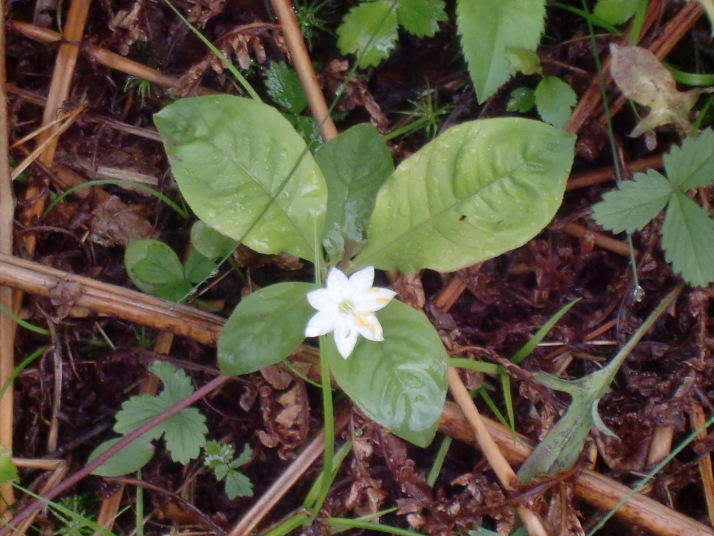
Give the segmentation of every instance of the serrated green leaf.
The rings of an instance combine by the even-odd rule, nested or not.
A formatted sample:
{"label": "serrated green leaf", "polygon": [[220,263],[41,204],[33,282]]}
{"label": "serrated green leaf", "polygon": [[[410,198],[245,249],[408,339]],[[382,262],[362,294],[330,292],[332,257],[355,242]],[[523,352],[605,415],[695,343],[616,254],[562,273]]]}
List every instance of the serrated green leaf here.
{"label": "serrated green leaf", "polygon": [[238,496],[247,497],[253,497],[253,485],[249,478],[240,472],[233,470],[228,473],[225,480],[225,492],[229,499],[233,499]]}
{"label": "serrated green leaf", "polygon": [[[114,426],[114,431],[122,435],[128,434],[167,409],[165,402],[154,396],[146,395],[138,395],[130,398],[122,403],[122,408],[116,415],[116,422]],[[159,438],[163,433],[165,423],[161,423],[140,437],[142,437],[149,441]]]}
{"label": "serrated green leaf", "polygon": [[311,154],[306,151],[306,144],[277,110],[260,102],[228,95],[217,95],[183,99],[166,107],[154,117],[172,166],[173,173],[184,197],[199,218],[224,235],[239,240],[258,252],[269,254],[285,252],[308,259],[314,258],[315,232],[322,228],[326,199],[326,187],[321,173]]}
{"label": "serrated green leaf", "polygon": [[[194,388],[185,372],[166,362],[156,361],[149,370],[160,379],[165,386],[157,396],[141,395],[132,397],[122,404],[122,408],[117,414],[114,429],[117,433],[125,435],[162,413],[194,392]],[[205,435],[208,431],[205,425],[205,418],[196,408],[185,408],[180,411],[146,433],[142,437],[147,440],[158,439],[163,434],[169,451],[173,460],[182,463],[186,463],[200,454],[200,450],[205,444]]]}
{"label": "serrated green leaf", "polygon": [[382,137],[373,126],[362,124],[350,128],[322,146],[315,155],[315,159],[322,170],[328,187],[328,201],[322,242],[331,259],[341,260],[344,252],[344,238],[358,242],[364,238],[364,231],[373,209],[377,192],[395,168],[389,150]]}
{"label": "serrated green leaf", "polygon": [[700,133],[696,138],[685,138],[680,146],[673,146],[663,158],[666,173],[672,185],[684,191],[689,189],[708,185],[714,181],[714,131],[709,128]]}
{"label": "serrated green leaf", "polygon": [[[138,471],[151,460],[155,451],[153,445],[143,437],[139,437],[130,443],[101,465],[90,474],[106,477],[122,476]],[[88,459],[88,463],[92,461],[123,438],[116,438],[103,443],[93,450]]]}
{"label": "serrated green leaf", "polygon": [[397,8],[397,17],[398,23],[402,26],[410,33],[418,37],[432,37],[438,30],[438,22],[447,21],[448,17],[445,10],[445,4],[443,0],[399,0]]}
{"label": "serrated green leaf", "polygon": [[196,220],[191,229],[190,240],[193,247],[206,258],[213,260],[221,259],[232,252],[239,245],[236,241],[223,235],[200,220]]}
{"label": "serrated green leaf", "polygon": [[617,25],[623,24],[633,16],[641,0],[598,0],[593,12],[595,16],[610,24]]}
{"label": "serrated green leaf", "polygon": [[178,368],[167,362],[163,361],[156,361],[149,367],[149,371],[157,377],[163,384],[162,395],[168,397],[167,402],[171,405],[179,402],[194,393],[194,388],[189,377],[183,369]]}
{"label": "serrated green leaf", "polygon": [[572,135],[538,121],[519,118],[500,118],[468,122],[451,128],[400,164],[381,189],[367,231],[367,240],[364,247],[354,260],[354,269],[370,266],[410,273],[426,268],[442,271],[453,271],[496,256],[528,241],[547,225],[560,205],[573,157],[574,139]]}
{"label": "serrated green leaf", "polygon": [[469,72],[474,82],[479,103],[485,102],[514,73],[508,61],[508,50],[518,48],[535,51],[544,28],[545,0],[490,0],[468,1],[458,1],[456,7],[458,31],[461,37],[462,49],[468,64]]}
{"label": "serrated green leaf", "polygon": [[373,2],[363,3],[351,9],[337,30],[338,39],[337,44],[342,54],[356,54],[359,68],[365,68],[375,66],[388,57],[397,40],[397,16],[394,1],[386,0],[380,0]]}
{"label": "serrated green leaf", "polygon": [[681,192],[677,192],[673,196],[668,206],[662,230],[662,247],[665,253],[665,259],[672,264],[674,272],[680,274],[685,281],[694,286],[705,286],[714,281],[714,222],[703,209]]}
{"label": "serrated green leaf", "polygon": [[189,407],[182,410],[165,421],[164,426],[164,437],[167,449],[173,461],[183,464],[186,464],[192,460],[198,458],[206,441],[205,436],[208,432],[205,416],[200,413],[198,409]]}
{"label": "serrated green leaf", "polygon": [[216,480],[221,481],[224,479],[231,470],[227,464],[220,463],[213,467],[212,466]]}
{"label": "serrated green leaf", "polygon": [[666,178],[652,168],[643,173],[636,173],[631,181],[622,181],[617,190],[610,191],[603,195],[603,201],[594,205],[592,215],[594,220],[602,227],[617,233],[625,231],[632,232],[641,229],[651,221],[666,205],[672,194],[671,184]]}
{"label": "serrated green leaf", "polygon": [[350,356],[346,360],[339,355],[332,336],[321,338],[321,348],[329,360],[330,368],[339,385],[367,416],[399,436],[419,446],[427,446],[433,438],[442,409],[446,392],[446,354],[442,343],[437,333],[425,316],[403,303],[394,300],[379,313],[379,320],[383,328],[384,342],[377,342],[361,339]]}
{"label": "serrated green leaf", "polygon": [[240,302],[226,322],[218,341],[218,363],[222,374],[237,375],[250,373],[276,363],[288,356],[304,339],[304,331],[309,319],[315,312],[306,299],[307,292],[314,289],[314,285],[306,283],[279,283],[254,292]]}
{"label": "serrated green leaf", "polygon": [[252,454],[252,450],[248,444],[246,444],[243,449],[240,455],[234,460],[230,463],[230,467],[234,469],[241,466],[249,462],[251,458]]}
{"label": "serrated green leaf", "polygon": [[512,91],[506,107],[507,111],[514,112],[526,113],[533,109],[535,105],[535,99],[534,90],[526,87],[519,87]]}
{"label": "serrated green leaf", "polygon": [[550,76],[542,79],[537,86],[534,93],[535,101],[538,112],[542,119],[547,123],[559,128],[562,128],[570,119],[573,107],[577,104],[577,96],[570,86],[559,78],[554,76]]}
{"label": "serrated green leaf", "polygon": [[124,262],[127,273],[132,281],[139,289],[148,294],[157,295],[160,288],[167,284],[183,281],[184,277],[183,265],[174,251],[166,244],[156,240],[146,239],[132,240],[127,246],[124,257]]}
{"label": "serrated green leaf", "polygon": [[281,62],[272,62],[269,67],[265,70],[266,79],[265,80],[266,90],[275,103],[284,109],[294,114],[298,114],[306,108],[307,104],[307,99],[305,95],[297,73],[285,63]]}

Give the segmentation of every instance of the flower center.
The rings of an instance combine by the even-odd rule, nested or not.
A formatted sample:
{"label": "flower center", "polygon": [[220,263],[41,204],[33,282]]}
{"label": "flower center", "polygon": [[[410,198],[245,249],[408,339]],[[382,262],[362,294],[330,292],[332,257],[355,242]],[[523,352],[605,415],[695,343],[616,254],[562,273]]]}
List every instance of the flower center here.
{"label": "flower center", "polygon": [[339,312],[344,314],[351,315],[355,315],[355,306],[352,301],[348,299],[344,299],[339,303],[338,308]]}

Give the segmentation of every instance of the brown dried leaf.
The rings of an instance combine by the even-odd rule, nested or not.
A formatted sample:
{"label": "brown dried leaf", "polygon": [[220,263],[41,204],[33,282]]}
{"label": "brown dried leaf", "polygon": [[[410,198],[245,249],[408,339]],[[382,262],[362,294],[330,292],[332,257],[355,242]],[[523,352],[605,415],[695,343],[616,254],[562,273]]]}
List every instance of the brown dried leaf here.
{"label": "brown dried leaf", "polygon": [[119,245],[125,247],[131,240],[143,238],[155,238],[159,234],[147,220],[141,207],[130,207],[113,195],[108,200],[95,207],[92,212],[91,231],[91,239],[95,242],[106,246]]}
{"label": "brown dried leaf", "polygon": [[76,301],[82,294],[82,284],[68,279],[62,279],[54,287],[50,289],[49,294],[50,301],[57,309],[57,321],[66,317]]}
{"label": "brown dried leaf", "polygon": [[635,128],[630,135],[635,138],[659,126],[673,124],[683,136],[691,130],[690,113],[703,89],[695,89],[685,92],[678,91],[673,77],[652,52],[640,47],[629,47],[610,44],[612,60],[610,70],[616,84],[625,96],[639,104],[650,108],[650,112]]}

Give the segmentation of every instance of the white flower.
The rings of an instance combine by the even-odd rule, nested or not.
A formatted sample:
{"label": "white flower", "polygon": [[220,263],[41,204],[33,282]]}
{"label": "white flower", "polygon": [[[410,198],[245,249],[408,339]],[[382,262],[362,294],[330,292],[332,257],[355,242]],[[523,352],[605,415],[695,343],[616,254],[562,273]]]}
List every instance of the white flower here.
{"label": "white flower", "polygon": [[313,337],[323,335],[333,331],[337,349],[344,359],[352,353],[359,335],[373,341],[384,341],[382,327],[374,313],[387,305],[397,294],[391,290],[372,286],[374,278],[374,267],[368,267],[352,274],[349,278],[337,268],[332,268],[327,276],[326,287],[309,292],[307,298],[311,306],[318,311],[309,321],[305,330],[305,337]]}

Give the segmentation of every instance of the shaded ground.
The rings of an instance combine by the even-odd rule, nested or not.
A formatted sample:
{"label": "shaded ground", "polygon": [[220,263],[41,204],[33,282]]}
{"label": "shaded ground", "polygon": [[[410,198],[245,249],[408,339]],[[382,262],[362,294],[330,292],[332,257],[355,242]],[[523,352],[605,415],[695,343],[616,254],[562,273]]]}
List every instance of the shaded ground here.
{"label": "shaded ground", "polygon": [[[231,79],[211,66],[209,53],[162,2],[93,2],[65,109],[88,103],[78,120],[61,136],[53,162],[33,165],[13,189],[18,200],[14,230],[15,256],[108,283],[133,288],[123,268],[123,250],[129,237],[158,237],[179,252],[186,250],[191,219],[184,219],[155,198],[111,184],[69,197],[46,216],[31,215],[31,205],[66,190],[72,171],[85,179],[114,177],[142,181],[178,200],[151,117],[177,96],[194,95],[198,87],[235,93]],[[677,280],[658,249],[660,220],[633,237],[643,301],[636,303],[628,257],[615,246],[604,247],[587,212],[613,184],[610,179],[568,191],[555,221],[525,247],[453,275],[428,272],[396,284],[406,301],[423,289],[426,309],[453,355],[489,360],[489,352],[508,358],[558,309],[577,297],[580,301],[546,338],[557,344],[539,347],[521,366],[527,371],[545,370],[576,379],[599,368],[621,346]],[[14,455],[19,458],[64,458],[72,471],[82,466],[89,452],[111,434],[115,412],[146,378],[158,332],[110,316],[80,316],[69,297],[28,295],[24,299],[23,316],[50,329],[50,337],[19,329],[15,343],[16,364],[42,346],[50,346],[15,382]],[[617,442],[597,434],[586,449],[597,470],[626,484],[635,483],[652,462],[650,450],[664,435],[676,444],[692,430],[692,413],[710,413],[712,397],[711,289],[686,289],[671,314],[660,320],[627,361],[600,407],[604,422],[622,438]],[[353,411],[342,439],[364,427],[333,486],[321,516],[354,517],[397,505],[402,510],[381,517],[382,523],[433,534],[464,533],[479,526],[507,531],[514,510],[477,450],[455,441],[432,491],[424,482],[440,441],[426,451],[403,444]],[[482,106],[477,104],[459,49],[451,5],[450,20],[432,40],[401,36],[391,59],[353,79],[335,114],[339,129],[370,120],[386,134],[416,117],[415,109],[431,100],[444,112],[433,119],[439,130],[468,119],[503,116],[511,89],[535,81],[518,76]],[[253,460],[242,469],[254,484],[259,498],[322,425],[319,390],[277,369],[232,380],[198,405],[207,418],[211,437],[230,440],[239,450],[247,441],[253,449]],[[208,518],[223,529],[233,526],[255,500],[243,497],[230,501],[199,464],[181,467],[160,450],[141,478],[192,503],[204,519],[160,493],[148,492],[149,532],[167,531],[173,521],[205,532]],[[262,92],[265,65],[287,59],[279,28],[262,1],[237,2],[175,2],[213,43],[249,65],[249,81]],[[10,26],[6,44],[10,143],[39,127],[58,45],[34,41]],[[539,51],[546,73],[563,77],[581,97],[593,84],[595,71],[586,27],[581,17],[553,7],[548,9],[547,37]],[[708,525],[699,461],[713,446],[711,436],[686,449],[660,472],[646,492],[650,497]],[[200,298],[225,316],[248,290],[284,280],[311,280],[311,268],[243,252],[241,278],[230,267]],[[346,75],[332,32],[351,4],[327,1],[318,13],[329,32],[312,26],[311,55],[329,99]],[[537,441],[568,402],[558,394],[548,399],[530,382],[512,381],[517,430]],[[611,165],[597,103],[583,110],[574,176]],[[708,23],[704,18],[677,39],[671,58],[682,70],[712,72]],[[124,71],[100,64],[88,45],[110,50],[180,80],[174,90],[134,83]],[[187,367],[196,386],[215,376],[215,349],[178,337],[165,353]],[[674,131],[662,131],[653,154],[640,141],[626,137],[636,123],[631,108],[615,117],[615,137],[626,163],[663,152],[677,137]],[[67,17],[66,5],[38,1],[6,4],[6,19],[53,29]],[[655,16],[642,45],[665,38],[682,2],[652,3]],[[320,466],[316,464],[261,525],[264,529],[298,507]],[[599,513],[566,493],[561,521],[549,525],[575,531],[570,516],[580,512],[582,526],[593,525]],[[428,141],[428,128],[389,141],[396,160],[403,159]],[[104,500],[119,485],[91,477],[77,489]],[[646,534],[613,520],[599,534]],[[22,485],[38,484],[39,471],[22,471]],[[125,514],[114,531],[130,533],[134,520]],[[601,33],[597,38],[602,52],[616,36]],[[39,530],[57,529],[54,519],[38,519]],[[555,517],[552,494],[539,505]],[[589,230],[579,238],[567,223]],[[711,203],[712,190],[700,192],[703,203]],[[19,161],[26,157],[20,147],[11,153]],[[491,394],[504,411],[498,390]],[[327,529],[319,523],[308,534]],[[24,240],[35,235],[36,248]],[[483,378],[469,378],[473,387]]]}

